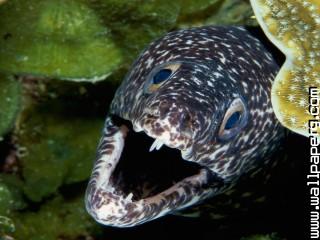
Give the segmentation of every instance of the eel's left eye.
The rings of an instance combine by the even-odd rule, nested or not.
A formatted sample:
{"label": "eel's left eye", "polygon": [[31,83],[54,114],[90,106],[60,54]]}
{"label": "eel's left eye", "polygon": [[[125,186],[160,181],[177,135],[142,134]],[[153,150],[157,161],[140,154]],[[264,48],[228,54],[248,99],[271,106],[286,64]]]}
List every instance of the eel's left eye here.
{"label": "eel's left eye", "polygon": [[236,98],[230,105],[228,109],[225,114],[224,118],[221,124],[219,132],[219,138],[223,140],[226,140],[231,138],[237,134],[245,125],[247,121],[247,114],[245,106],[243,102],[240,98]]}
{"label": "eel's left eye", "polygon": [[181,65],[180,63],[167,63],[165,64],[160,66],[160,68],[157,68],[153,71],[151,73],[148,78],[148,80],[145,86],[145,92],[150,94],[151,93],[155,92],[162,84],[172,77],[172,76],[177,70]]}

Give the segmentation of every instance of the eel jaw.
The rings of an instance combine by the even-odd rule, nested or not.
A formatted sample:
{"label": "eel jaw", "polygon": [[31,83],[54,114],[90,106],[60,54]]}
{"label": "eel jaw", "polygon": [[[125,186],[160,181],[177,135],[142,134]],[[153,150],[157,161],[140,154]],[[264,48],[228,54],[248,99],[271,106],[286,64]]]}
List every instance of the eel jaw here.
{"label": "eel jaw", "polygon": [[[221,182],[220,177],[216,182],[216,176],[208,169],[204,167],[199,167],[198,172],[189,176],[185,177],[164,190],[156,193],[149,192],[146,196],[141,196],[135,199],[133,193],[120,190],[113,176],[115,172],[125,146],[125,140],[129,130],[125,125],[116,126],[111,117],[107,117],[102,139],[100,141],[98,149],[97,156],[89,183],[87,189],[85,198],[86,208],[89,214],[98,222],[104,225],[118,227],[131,227],[160,217],[168,213],[187,207],[213,195],[219,193],[224,186]],[[156,141],[151,148],[159,148],[162,142]]]}

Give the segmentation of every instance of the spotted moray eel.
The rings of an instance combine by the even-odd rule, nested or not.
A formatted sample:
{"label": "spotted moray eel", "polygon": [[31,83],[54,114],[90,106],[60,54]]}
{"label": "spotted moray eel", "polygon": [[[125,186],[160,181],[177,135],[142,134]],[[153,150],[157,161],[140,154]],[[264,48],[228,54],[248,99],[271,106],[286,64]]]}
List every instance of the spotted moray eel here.
{"label": "spotted moray eel", "polygon": [[[134,226],[186,208],[210,198],[223,194],[235,187],[239,179],[252,176],[260,169],[271,164],[271,156],[278,147],[280,139],[284,137],[284,130],[276,119],[271,105],[270,94],[272,82],[280,69],[265,46],[247,30],[241,27],[202,27],[171,32],[148,46],[137,59],[116,93],[109,110],[97,152],[97,157],[86,193],[86,209],[95,220],[107,226],[126,227]],[[166,152],[174,151],[172,157]]]}

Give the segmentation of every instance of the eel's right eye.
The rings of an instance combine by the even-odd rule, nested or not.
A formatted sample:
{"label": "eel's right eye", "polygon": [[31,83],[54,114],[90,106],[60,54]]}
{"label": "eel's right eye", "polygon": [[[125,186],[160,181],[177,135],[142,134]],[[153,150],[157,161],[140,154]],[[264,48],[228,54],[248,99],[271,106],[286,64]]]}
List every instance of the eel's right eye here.
{"label": "eel's right eye", "polygon": [[153,77],[152,82],[154,84],[159,84],[166,80],[171,76],[172,72],[172,70],[168,69],[162,69],[156,73]]}
{"label": "eel's right eye", "polygon": [[149,94],[154,92],[157,91],[162,84],[172,77],[172,76],[177,70],[180,66],[182,64],[178,63],[166,63],[165,65],[161,65],[161,66],[160,70],[158,67],[155,71],[152,71],[148,78],[148,80],[146,84],[144,92]]}

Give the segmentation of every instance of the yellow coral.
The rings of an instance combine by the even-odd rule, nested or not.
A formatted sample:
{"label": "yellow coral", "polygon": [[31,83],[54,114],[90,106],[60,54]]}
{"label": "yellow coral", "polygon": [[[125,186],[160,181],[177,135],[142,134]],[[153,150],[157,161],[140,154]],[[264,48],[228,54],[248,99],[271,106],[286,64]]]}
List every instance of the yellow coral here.
{"label": "yellow coral", "polygon": [[[251,0],[251,4],[258,22],[271,42],[279,48],[286,55],[286,60],[276,78],[272,88],[272,103],[276,116],[283,125],[293,131],[306,136],[310,136],[309,129],[309,120],[318,120],[318,116],[310,114],[310,95],[309,91],[310,87],[317,87],[320,93],[320,0]],[[316,132],[320,132],[319,126]],[[319,104],[316,108],[320,107]]]}

